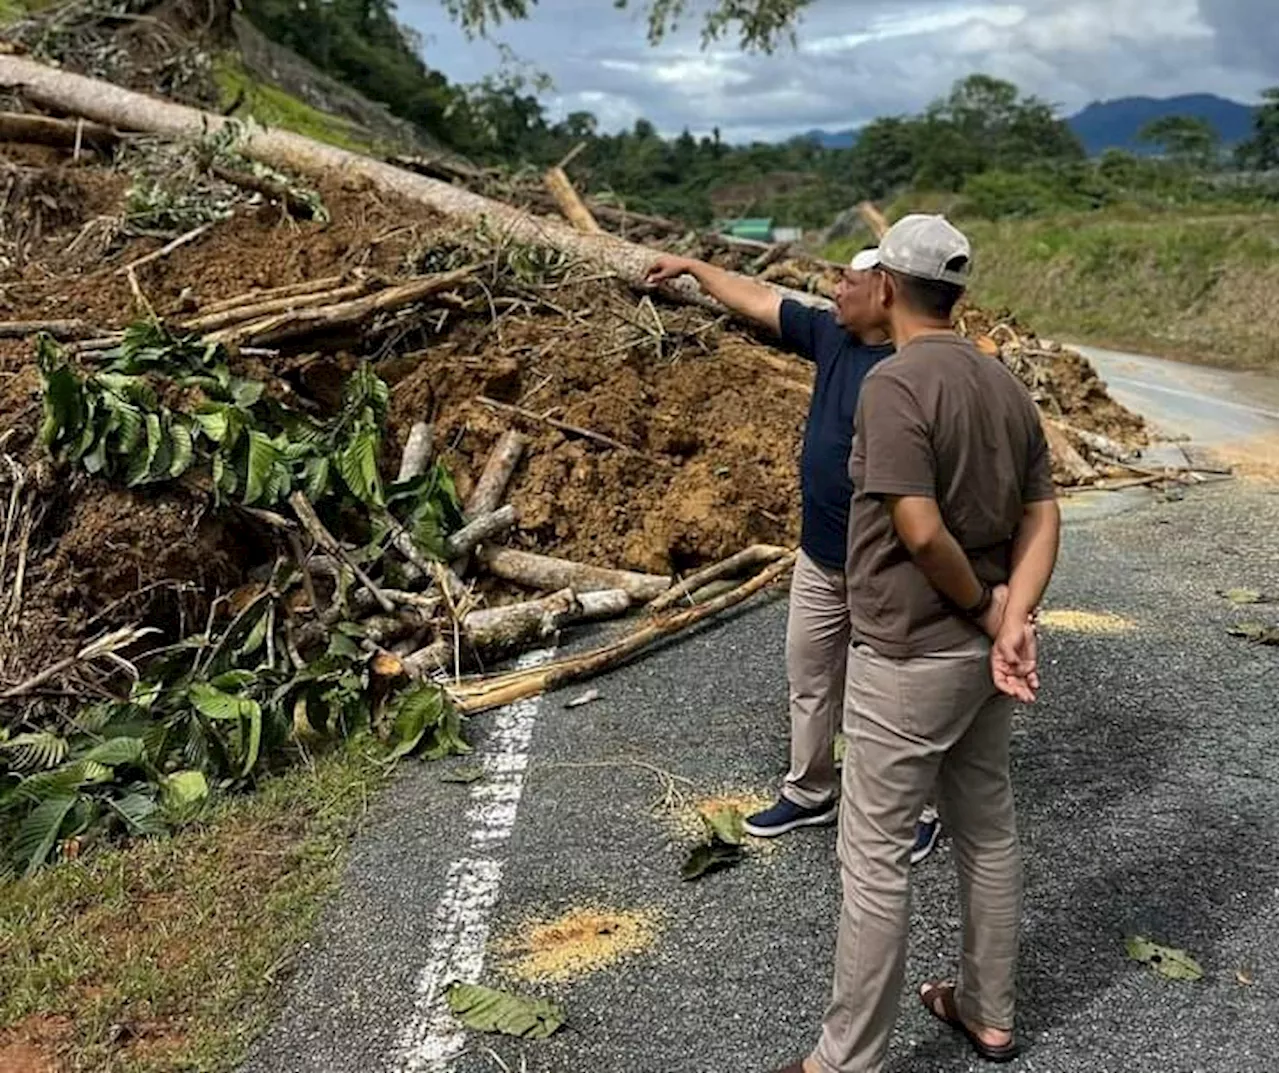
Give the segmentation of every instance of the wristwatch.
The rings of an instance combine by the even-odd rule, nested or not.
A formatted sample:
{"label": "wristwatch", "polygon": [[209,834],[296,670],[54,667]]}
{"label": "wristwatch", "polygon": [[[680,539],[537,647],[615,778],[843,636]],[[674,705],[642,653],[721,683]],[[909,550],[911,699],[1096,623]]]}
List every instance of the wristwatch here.
{"label": "wristwatch", "polygon": [[981,595],[975,604],[967,608],[961,608],[962,614],[971,620],[979,620],[987,611],[991,605],[993,597],[993,589],[984,581],[980,581],[982,588]]}

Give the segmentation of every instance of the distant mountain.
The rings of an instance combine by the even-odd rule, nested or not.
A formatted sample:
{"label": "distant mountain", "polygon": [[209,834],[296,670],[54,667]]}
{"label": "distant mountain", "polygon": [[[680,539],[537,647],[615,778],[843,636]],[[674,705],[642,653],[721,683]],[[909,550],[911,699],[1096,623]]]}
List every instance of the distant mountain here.
{"label": "distant mountain", "polygon": [[[1217,130],[1224,144],[1230,146],[1248,138],[1252,132],[1253,107],[1211,94],[1191,94],[1167,98],[1130,97],[1092,103],[1065,120],[1090,155],[1096,155],[1108,148],[1119,148],[1148,153],[1153,148],[1136,140],[1138,131],[1152,120],[1168,115],[1182,115],[1202,118]],[[799,136],[830,149],[848,149],[855,143],[858,135],[856,130],[830,131],[815,127]]]}
{"label": "distant mountain", "polygon": [[856,143],[857,133],[854,129],[832,132],[815,128],[804,132],[800,137],[804,139],[816,142],[824,148],[831,149],[849,149]]}
{"label": "distant mountain", "polygon": [[1251,134],[1253,107],[1211,94],[1192,94],[1168,98],[1130,97],[1092,103],[1066,121],[1091,156],[1110,148],[1150,152],[1152,148],[1136,140],[1138,131],[1151,121],[1169,115],[1191,116],[1205,120],[1218,132],[1224,144],[1229,146],[1248,138]]}

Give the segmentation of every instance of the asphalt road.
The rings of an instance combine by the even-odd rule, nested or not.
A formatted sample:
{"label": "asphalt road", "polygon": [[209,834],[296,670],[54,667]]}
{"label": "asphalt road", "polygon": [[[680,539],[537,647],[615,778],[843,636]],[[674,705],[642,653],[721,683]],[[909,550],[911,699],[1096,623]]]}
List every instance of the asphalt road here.
{"label": "asphalt road", "polygon": [[[784,601],[777,596],[593,683],[602,698],[579,708],[563,706],[581,687],[473,721],[487,778],[468,786],[440,782],[445,765],[411,765],[374,806],[340,893],[288,983],[287,1008],[245,1065],[245,1073],[405,1073],[430,1070],[597,1073],[768,1073],[811,1046],[829,985],[838,889],[831,829],[793,835],[731,870],[686,884],[677,875],[683,849],[665,812],[654,808],[660,780],[639,761],[688,779],[696,791],[770,791],[785,762]],[[1195,490],[1179,503],[1153,499],[1123,514],[1070,513],[1061,565],[1047,602],[1053,608],[1112,613],[1133,622],[1123,633],[1047,632],[1042,701],[1017,717],[1014,771],[1027,873],[1017,1027],[1026,1052],[1011,1069],[1025,1073],[1245,1073],[1276,1068],[1277,652],[1226,635],[1233,621],[1276,621],[1275,603],[1237,609],[1216,590],[1245,585],[1275,597],[1277,504],[1274,486],[1233,482]],[[461,1035],[440,1007],[438,985],[451,975],[504,985],[500,947],[529,917],[548,917],[583,904],[650,913],[659,930],[650,948],[598,972],[532,990],[564,1001],[571,1023],[547,1041]],[[953,968],[960,916],[948,845],[916,871],[908,983]],[[906,990],[888,1069],[942,1073],[979,1068],[959,1040],[929,1019]],[[1200,982],[1168,981],[1126,957],[1122,939],[1136,933],[1188,950],[1205,966]]]}

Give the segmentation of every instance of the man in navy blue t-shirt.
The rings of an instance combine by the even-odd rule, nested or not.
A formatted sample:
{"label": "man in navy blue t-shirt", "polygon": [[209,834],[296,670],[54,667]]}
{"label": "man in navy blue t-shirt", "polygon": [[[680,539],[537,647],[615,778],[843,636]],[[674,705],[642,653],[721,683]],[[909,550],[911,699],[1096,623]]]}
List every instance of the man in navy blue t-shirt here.
{"label": "man in navy blue t-shirt", "polygon": [[[815,380],[801,458],[802,536],[791,586],[786,651],[790,695],[791,759],[778,803],[746,819],[745,830],[761,838],[780,835],[800,827],[835,823],[839,787],[833,748],[842,717],[845,671],[850,632],[845,583],[846,538],[852,489],[848,468],[855,413],[862,381],[871,367],[894,351],[869,299],[875,250],[857,254],[837,285],[834,311],[782,298],[775,289],[697,260],[675,256],[661,256],[646,275],[651,285],[688,273],[706,293],[737,314],[777,334],[788,348],[815,364]],[[927,809],[918,828],[912,862],[927,856],[937,839],[937,814]]]}

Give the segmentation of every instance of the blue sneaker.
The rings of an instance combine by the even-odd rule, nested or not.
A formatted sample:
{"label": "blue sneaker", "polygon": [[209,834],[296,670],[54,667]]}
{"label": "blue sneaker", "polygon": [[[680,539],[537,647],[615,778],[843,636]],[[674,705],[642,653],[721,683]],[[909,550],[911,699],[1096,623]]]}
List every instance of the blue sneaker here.
{"label": "blue sneaker", "polygon": [[915,841],[910,854],[910,861],[912,865],[918,864],[927,858],[933,851],[937,843],[941,829],[941,823],[936,810],[930,806],[926,806],[922,812],[916,826]]}
{"label": "blue sneaker", "polygon": [[745,818],[743,828],[750,835],[765,838],[778,836],[804,826],[825,826],[835,822],[838,814],[838,803],[834,800],[812,809],[804,808],[781,796],[777,803],[769,808]]}

